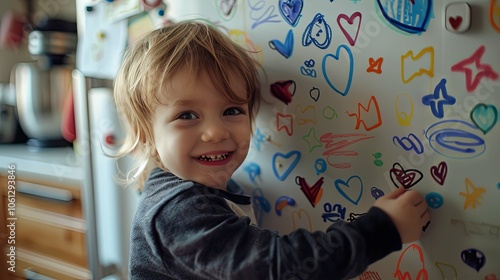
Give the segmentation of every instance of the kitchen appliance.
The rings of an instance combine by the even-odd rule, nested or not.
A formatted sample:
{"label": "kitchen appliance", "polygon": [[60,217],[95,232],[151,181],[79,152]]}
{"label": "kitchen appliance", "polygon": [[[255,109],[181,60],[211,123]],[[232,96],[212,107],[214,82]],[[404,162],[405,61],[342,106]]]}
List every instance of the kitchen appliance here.
{"label": "kitchen appliance", "polygon": [[12,84],[0,84],[0,143],[24,143],[28,139],[20,126],[16,106],[15,92]]}
{"label": "kitchen appliance", "polygon": [[20,124],[25,134],[30,138],[26,143],[31,146],[44,147],[66,146],[70,144],[63,136],[61,129],[64,107],[72,93],[72,72],[74,65],[71,59],[76,49],[76,23],[57,19],[48,19],[35,26],[29,35],[29,52],[37,61],[17,64],[12,68],[11,82],[14,86],[16,95],[16,101]]}
{"label": "kitchen appliance", "polygon": [[54,67],[47,71],[40,69],[37,62],[19,63],[14,66],[12,71],[11,82],[14,86],[16,97],[16,103],[20,125],[26,135],[30,138],[26,143],[31,146],[42,147],[47,147],[64,146],[70,144],[62,136],[61,128],[63,108],[66,100],[71,93],[71,75],[72,67],[66,66]]}

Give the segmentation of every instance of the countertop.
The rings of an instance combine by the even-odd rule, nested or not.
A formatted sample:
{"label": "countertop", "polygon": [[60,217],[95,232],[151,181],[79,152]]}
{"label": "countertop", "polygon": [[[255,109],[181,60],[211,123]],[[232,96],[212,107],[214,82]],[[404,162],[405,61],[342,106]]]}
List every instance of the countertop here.
{"label": "countertop", "polygon": [[11,165],[15,165],[16,176],[26,178],[42,180],[49,182],[62,183],[65,185],[79,188],[81,184],[83,174],[81,164],[76,156],[72,147],[44,148],[36,148],[30,147],[24,144],[0,144],[0,173],[5,174]]}

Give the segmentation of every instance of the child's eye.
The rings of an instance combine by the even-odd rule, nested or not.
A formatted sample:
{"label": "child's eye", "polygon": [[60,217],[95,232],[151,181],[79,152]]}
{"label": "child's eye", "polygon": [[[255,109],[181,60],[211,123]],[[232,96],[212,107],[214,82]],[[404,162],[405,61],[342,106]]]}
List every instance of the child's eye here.
{"label": "child's eye", "polygon": [[237,115],[244,114],[245,112],[242,108],[236,107],[232,107],[227,109],[226,109],[224,113],[224,115]]}
{"label": "child's eye", "polygon": [[184,112],[180,114],[179,114],[177,118],[178,119],[185,120],[189,120],[198,118],[198,117],[195,113],[191,112]]}

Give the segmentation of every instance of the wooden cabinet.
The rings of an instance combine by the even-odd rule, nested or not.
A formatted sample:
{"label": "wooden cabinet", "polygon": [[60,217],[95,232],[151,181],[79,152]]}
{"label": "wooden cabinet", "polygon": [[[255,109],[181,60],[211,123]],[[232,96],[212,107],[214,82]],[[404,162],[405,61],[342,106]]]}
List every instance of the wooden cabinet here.
{"label": "wooden cabinet", "polygon": [[[85,238],[86,224],[83,215],[80,189],[65,185],[64,182],[46,181],[16,175],[15,182],[15,216],[9,215],[9,205],[8,180],[7,173],[1,171],[0,176],[0,218],[8,224],[0,228],[0,242],[5,252],[2,253],[0,268],[3,272],[8,272],[7,278],[0,273],[2,279],[36,279],[36,274],[56,279],[91,279],[91,274],[88,269]],[[13,233],[15,237],[15,273],[9,272],[8,256],[10,249],[8,242],[9,238]],[[15,222],[15,233],[11,232],[7,225],[11,222]],[[13,217],[17,219],[8,220]],[[10,196],[14,196],[11,191]]]}

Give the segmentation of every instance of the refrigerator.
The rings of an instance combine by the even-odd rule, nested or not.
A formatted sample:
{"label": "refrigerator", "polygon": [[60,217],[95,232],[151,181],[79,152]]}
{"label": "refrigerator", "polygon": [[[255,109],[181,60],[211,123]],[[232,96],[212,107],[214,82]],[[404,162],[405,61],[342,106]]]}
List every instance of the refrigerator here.
{"label": "refrigerator", "polygon": [[[500,104],[500,0],[443,1],[421,0],[185,0],[156,1],[154,7],[142,6],[141,11],[120,17],[113,22],[123,24],[118,29],[130,36],[137,36],[137,26],[146,26],[139,15],[148,15],[148,28],[159,28],[169,20],[204,19],[216,24],[235,41],[252,52],[253,57],[263,66],[262,98],[248,157],[234,175],[228,190],[251,195],[259,226],[286,234],[298,228],[322,230],[339,220],[351,222],[365,213],[377,198],[398,188],[421,192],[429,206],[431,221],[419,241],[403,245],[402,249],[371,265],[358,279],[368,280],[387,279],[500,279],[500,273],[500,159],[498,112]],[[315,260],[305,260],[301,265],[302,270],[314,269]],[[93,1],[84,1],[86,5],[98,5]]]}

